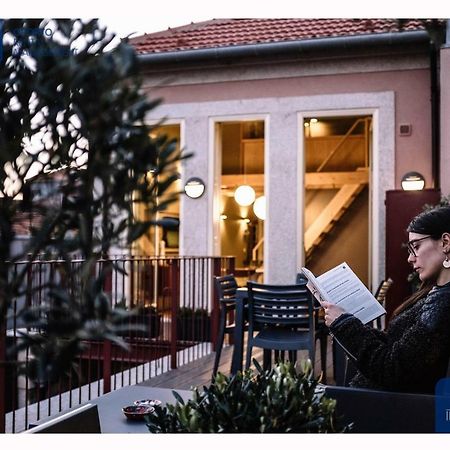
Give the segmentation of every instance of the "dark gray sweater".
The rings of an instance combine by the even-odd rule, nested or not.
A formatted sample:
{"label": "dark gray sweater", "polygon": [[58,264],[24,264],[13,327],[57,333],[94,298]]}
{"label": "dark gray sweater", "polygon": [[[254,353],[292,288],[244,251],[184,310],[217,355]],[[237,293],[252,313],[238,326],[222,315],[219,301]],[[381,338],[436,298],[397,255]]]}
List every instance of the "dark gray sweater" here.
{"label": "dark gray sweater", "polygon": [[363,325],[361,321],[350,314],[343,314],[331,324],[330,331],[346,350],[355,357],[356,361],[352,360],[358,371],[350,383],[350,386],[406,392],[434,393],[435,384],[440,379],[445,377],[450,355],[450,282],[443,286],[433,288],[427,296],[421,299],[391,320],[385,331],[375,329],[368,325]]}

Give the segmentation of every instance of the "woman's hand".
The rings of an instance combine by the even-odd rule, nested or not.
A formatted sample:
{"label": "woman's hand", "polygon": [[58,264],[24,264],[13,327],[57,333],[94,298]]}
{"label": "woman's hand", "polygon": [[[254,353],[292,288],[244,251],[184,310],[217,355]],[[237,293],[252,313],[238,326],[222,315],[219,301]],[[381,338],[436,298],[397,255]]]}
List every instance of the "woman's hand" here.
{"label": "woman's hand", "polygon": [[321,305],[323,308],[325,313],[324,320],[325,318],[325,323],[328,327],[341,315],[345,312],[342,308],[332,303],[326,302],[327,301],[322,301]]}

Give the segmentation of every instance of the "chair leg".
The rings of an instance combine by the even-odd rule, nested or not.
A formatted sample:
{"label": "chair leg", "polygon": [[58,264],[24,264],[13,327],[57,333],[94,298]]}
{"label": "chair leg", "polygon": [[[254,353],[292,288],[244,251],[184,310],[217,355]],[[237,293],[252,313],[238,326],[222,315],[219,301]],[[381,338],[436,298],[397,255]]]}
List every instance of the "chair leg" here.
{"label": "chair leg", "polygon": [[221,308],[219,330],[216,341],[216,351],[213,369],[213,378],[217,373],[220,359],[223,346],[224,340],[226,321],[226,310]]}
{"label": "chair leg", "polygon": [[329,334],[325,333],[320,337],[320,345],[321,363],[321,367],[323,374],[323,383],[326,384],[327,380],[327,375],[326,371],[327,367],[326,368],[327,362],[327,353],[328,335]]}
{"label": "chair leg", "polygon": [[314,339],[311,346],[310,344],[309,353],[309,357],[311,361],[313,372],[314,374],[315,362],[315,345],[316,343]]}
{"label": "chair leg", "polygon": [[249,343],[247,346],[247,355],[245,359],[245,368],[246,370],[250,368],[250,364],[252,360],[252,352],[253,348]]}
{"label": "chair leg", "polygon": [[253,346],[252,346],[250,337],[249,335],[247,343],[247,347],[246,360],[245,369],[249,369],[251,361],[252,351]]}
{"label": "chair leg", "polygon": [[281,351],[281,356],[279,350],[274,350],[274,362],[277,363],[281,360],[279,359],[284,359],[284,351]]}
{"label": "chair leg", "polygon": [[264,349],[263,354],[263,368],[265,371],[271,369],[271,361],[272,351],[267,349]]}
{"label": "chair leg", "polygon": [[295,364],[297,360],[297,351],[293,350],[288,352],[289,356],[289,361],[293,364]]}

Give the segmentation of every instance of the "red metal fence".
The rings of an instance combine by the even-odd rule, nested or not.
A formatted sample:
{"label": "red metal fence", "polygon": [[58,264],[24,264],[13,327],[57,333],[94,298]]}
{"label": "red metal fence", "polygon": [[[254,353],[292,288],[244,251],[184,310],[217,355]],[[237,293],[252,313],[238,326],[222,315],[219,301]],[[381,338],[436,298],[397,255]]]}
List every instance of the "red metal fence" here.
{"label": "red metal fence", "polygon": [[[39,332],[25,328],[20,322],[20,309],[39,304],[45,298],[47,281],[57,273],[59,261],[38,260],[16,264],[30,264],[23,297],[17,299],[9,312],[6,326],[0,333],[0,432],[21,432],[31,423],[124,386],[138,383],[204,356],[214,350],[214,338],[217,334],[218,318],[218,302],[213,287],[213,276],[231,273],[234,269],[234,257],[147,257],[127,256],[111,258],[116,265],[105,285],[110,295],[112,308],[123,305],[137,313],[125,319],[122,336],[129,346],[128,352],[110,341],[86,341],[85,351],[79,356],[77,363],[78,370],[64,377],[44,390],[17,371],[17,361],[27,365],[31,359],[27,350],[8,357],[6,349],[14,346],[21,333]],[[72,260],[74,267],[83,261]]]}

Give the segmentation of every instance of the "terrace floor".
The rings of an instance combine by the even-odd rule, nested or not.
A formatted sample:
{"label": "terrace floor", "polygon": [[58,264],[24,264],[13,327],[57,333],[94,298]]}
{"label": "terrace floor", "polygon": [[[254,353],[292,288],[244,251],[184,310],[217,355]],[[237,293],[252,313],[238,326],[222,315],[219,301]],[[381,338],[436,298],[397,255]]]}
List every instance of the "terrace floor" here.
{"label": "terrace floor", "polygon": [[[154,377],[138,384],[145,386],[167,388],[184,390],[188,390],[195,386],[210,385],[214,361],[215,353],[212,353],[178,368]],[[233,348],[231,345],[223,348],[219,369],[220,372],[229,375]],[[327,375],[328,377],[327,384],[334,384],[331,344],[331,339],[329,337],[327,357]],[[320,349],[317,341],[316,353],[315,370],[316,377],[320,375]],[[263,353],[261,349],[254,349],[253,356],[262,366],[262,361]],[[298,351],[298,360],[306,359],[308,355],[308,351]],[[244,349],[244,359],[246,353]]]}

